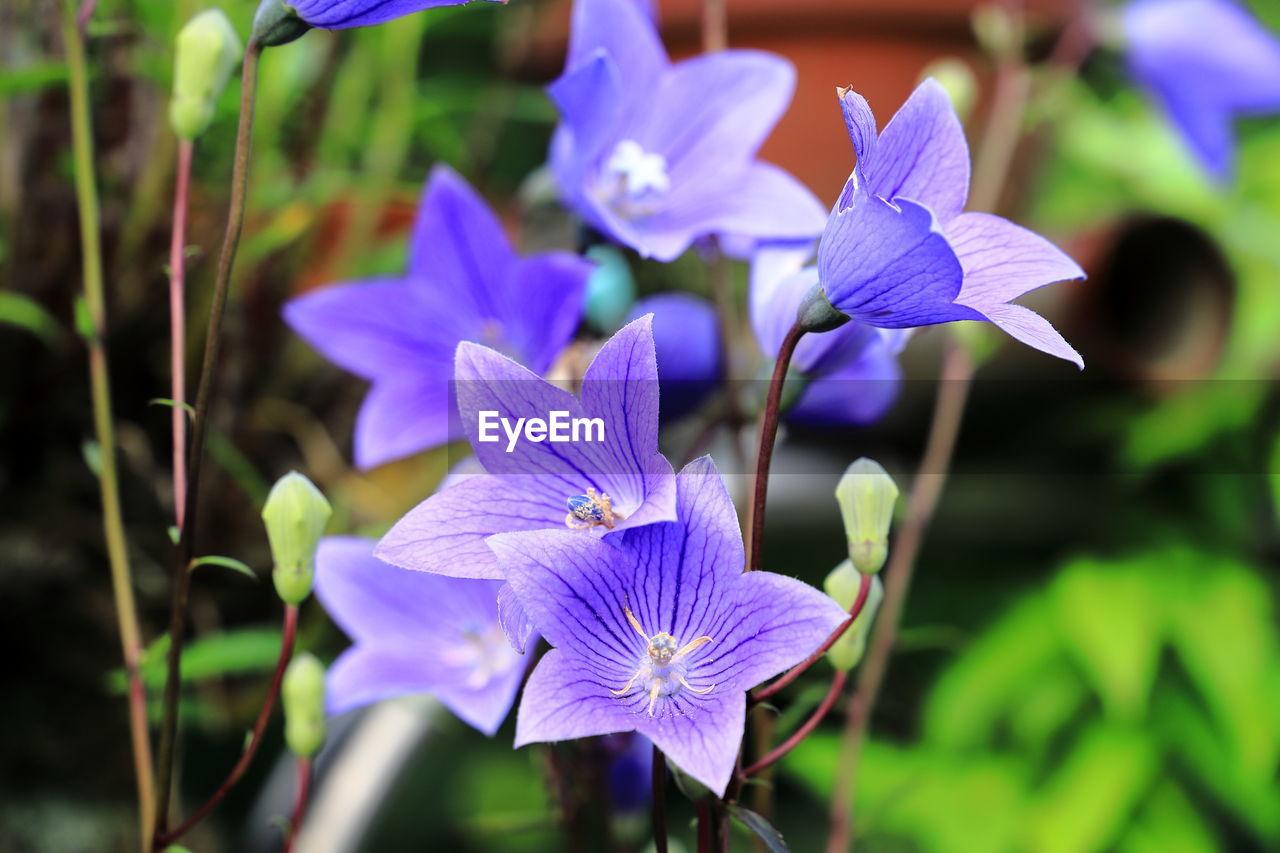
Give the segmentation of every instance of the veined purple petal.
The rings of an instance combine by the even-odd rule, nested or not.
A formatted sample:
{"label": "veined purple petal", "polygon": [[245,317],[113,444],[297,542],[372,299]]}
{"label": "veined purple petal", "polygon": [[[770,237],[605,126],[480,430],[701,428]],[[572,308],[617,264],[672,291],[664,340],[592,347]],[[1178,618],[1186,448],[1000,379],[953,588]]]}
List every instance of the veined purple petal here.
{"label": "veined purple petal", "polygon": [[661,421],[668,422],[677,420],[693,412],[712,393],[723,377],[720,340],[720,322],[714,306],[702,298],[683,292],[667,292],[648,297],[637,302],[630,313],[632,320],[652,314],[653,340],[657,361],[661,400]]}
{"label": "veined purple petal", "polygon": [[874,152],[864,168],[870,192],[888,201],[905,197],[929,208],[944,226],[963,210],[967,199],[970,175],[969,151],[962,127],[949,97],[940,84],[930,78],[921,83],[880,134]]}
{"label": "veined purple petal", "polygon": [[[850,88],[837,88],[837,96],[854,151],[856,162],[854,175],[864,176],[868,164],[874,159],[877,142],[877,128],[874,116],[866,99]],[[841,211],[847,206],[846,201],[851,201],[851,188],[847,185],[836,208]]]}
{"label": "veined purple petal", "polygon": [[498,592],[498,607],[499,623],[511,647],[521,654],[525,654],[534,631],[534,627],[521,603],[509,583],[503,583]]}
{"label": "veined purple petal", "polygon": [[575,2],[573,9],[566,71],[571,71],[593,58],[601,50],[611,56],[621,76],[634,85],[634,92],[656,87],[669,62],[654,22],[633,0],[590,0],[590,2]]}
{"label": "veined purple petal", "polygon": [[1016,304],[1010,303],[985,306],[982,311],[989,320],[1014,338],[1034,348],[1076,364],[1081,370],[1084,366],[1083,358],[1065,340],[1050,323],[1031,310]]}
{"label": "veined purple petal", "polygon": [[1047,240],[1031,231],[999,217],[982,213],[964,213],[947,225],[947,236],[964,270],[964,284],[956,301],[981,310],[983,306],[1011,301],[1034,289],[1057,282],[1084,278],[1085,274],[1078,264]]}
{"label": "veined purple petal", "polygon": [[393,19],[434,7],[461,5],[469,0],[289,0],[287,5],[295,11],[297,15],[313,27],[328,29],[341,29],[377,25]]}
{"label": "veined purple petal", "polygon": [[563,118],[552,147],[552,163],[562,187],[571,188],[580,193],[587,169],[604,153],[604,149],[613,139],[622,117],[622,89],[615,61],[604,48],[600,48],[548,86],[548,93]]}
{"label": "veined purple petal", "polygon": [[833,306],[856,319],[878,327],[903,328],[964,319],[982,319],[972,309],[952,304],[960,291],[964,271],[930,210],[905,199],[897,199],[896,207],[875,196],[859,191],[854,202],[845,211],[832,214],[821,242],[818,257],[820,279]]}
{"label": "veined purple petal", "polygon": [[526,683],[517,716],[517,725],[514,745],[518,748],[530,743],[566,740],[635,730],[635,717],[602,683],[598,672],[584,661],[553,647],[540,659]]}

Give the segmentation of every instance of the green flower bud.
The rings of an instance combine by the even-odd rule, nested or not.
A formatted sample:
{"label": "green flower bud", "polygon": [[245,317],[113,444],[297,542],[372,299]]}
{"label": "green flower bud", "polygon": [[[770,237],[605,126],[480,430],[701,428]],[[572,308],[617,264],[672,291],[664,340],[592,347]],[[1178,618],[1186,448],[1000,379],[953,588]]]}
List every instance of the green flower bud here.
{"label": "green flower bud", "polygon": [[852,318],[832,306],[821,283],[814,285],[805,296],[797,312],[797,323],[807,332],[826,332],[847,324]]}
{"label": "green flower bud", "polygon": [[285,739],[290,750],[299,758],[310,758],[321,748],[326,736],[325,713],[325,667],[316,657],[308,653],[300,653],[292,659],[285,673],[281,689],[281,697],[285,718]]}
{"label": "green flower bud", "polygon": [[921,74],[921,79],[932,78],[941,85],[948,95],[959,118],[963,122],[967,119],[976,101],[978,86],[975,76],[967,63],[955,57],[945,57],[930,63]]}
{"label": "green flower bud", "polygon": [[610,335],[621,327],[636,298],[636,289],[633,275],[624,255],[614,247],[596,244],[587,250],[586,257],[597,263],[588,280],[585,298],[585,312],[588,322],[597,329]]}
{"label": "green flower bud", "polygon": [[322,493],[304,476],[295,471],[279,479],[269,494],[262,513],[274,561],[273,580],[278,593],[285,604],[298,604],[310,594],[314,572],[314,557],[319,541],[332,514],[332,509]]}
{"label": "green flower bud", "polygon": [[206,130],[213,119],[217,101],[242,57],[243,49],[240,39],[229,19],[220,9],[212,8],[195,15],[182,29],[176,38],[173,89],[169,112],[171,125],[177,136],[192,141]]}
{"label": "green flower bud", "polygon": [[884,565],[888,552],[888,533],[892,522],[895,505],[899,492],[894,482],[881,465],[873,460],[860,458],[849,466],[836,488],[835,495],[841,509],[847,539],[850,560],[858,571],[869,574],[878,572]]}
{"label": "green flower bud", "polygon": [[[828,651],[827,657],[834,667],[847,672],[856,666],[863,657],[870,628],[884,596],[883,585],[879,576],[873,576],[866,600],[860,612],[846,631]],[[851,561],[845,560],[828,575],[824,582],[824,589],[828,595],[844,608],[851,608],[855,602],[864,575],[855,569]]]}
{"label": "green flower bud", "polygon": [[305,35],[312,27],[300,18],[292,8],[282,0],[263,0],[255,13],[251,37],[254,43],[262,47],[279,46],[293,41]]}

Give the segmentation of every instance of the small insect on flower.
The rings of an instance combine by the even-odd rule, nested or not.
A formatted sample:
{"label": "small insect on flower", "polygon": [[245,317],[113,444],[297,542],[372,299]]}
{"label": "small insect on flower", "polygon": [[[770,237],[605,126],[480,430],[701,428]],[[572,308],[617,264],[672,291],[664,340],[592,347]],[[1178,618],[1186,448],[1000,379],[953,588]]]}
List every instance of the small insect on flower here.
{"label": "small insect on flower", "polygon": [[616,521],[625,520],[626,516],[612,509],[612,500],[607,493],[597,493],[594,488],[588,488],[585,495],[573,496],[567,499],[568,512],[565,518],[565,525],[571,529],[586,530],[602,525],[611,531],[614,527]]}
{"label": "small insect on flower", "polygon": [[622,689],[609,691],[614,695],[620,697],[628,695],[638,680],[647,679],[649,700],[647,711],[650,716],[654,716],[654,706],[659,696],[669,696],[684,688],[702,696],[714,689],[715,683],[703,688],[693,688],[686,679],[686,669],[682,662],[690,654],[714,639],[709,636],[702,636],[681,647],[673,636],[666,632],[659,632],[651,637],[647,635],[629,607],[624,607],[624,614],[631,625],[645,640],[647,658],[642,659],[636,672]]}

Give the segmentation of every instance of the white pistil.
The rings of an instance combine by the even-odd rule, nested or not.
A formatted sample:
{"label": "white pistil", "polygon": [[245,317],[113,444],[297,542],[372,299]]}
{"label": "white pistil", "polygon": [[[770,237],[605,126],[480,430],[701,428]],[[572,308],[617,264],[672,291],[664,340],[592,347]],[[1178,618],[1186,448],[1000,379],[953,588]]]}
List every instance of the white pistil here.
{"label": "white pistil", "polygon": [[637,201],[650,194],[659,195],[666,193],[670,188],[666,159],[660,154],[646,151],[635,140],[625,139],[617,143],[605,165],[606,174],[619,183],[628,201]]}
{"label": "white pistil", "polygon": [[702,636],[681,647],[673,636],[664,631],[650,637],[645,632],[629,608],[624,606],[624,613],[629,623],[646,642],[646,658],[642,660],[636,672],[622,689],[609,691],[619,698],[630,693],[637,681],[644,677],[649,679],[648,691],[649,699],[647,712],[652,717],[657,698],[662,695],[672,695],[682,688],[703,696],[715,688],[714,684],[704,688],[693,688],[685,678],[684,658],[713,639],[709,636]]}

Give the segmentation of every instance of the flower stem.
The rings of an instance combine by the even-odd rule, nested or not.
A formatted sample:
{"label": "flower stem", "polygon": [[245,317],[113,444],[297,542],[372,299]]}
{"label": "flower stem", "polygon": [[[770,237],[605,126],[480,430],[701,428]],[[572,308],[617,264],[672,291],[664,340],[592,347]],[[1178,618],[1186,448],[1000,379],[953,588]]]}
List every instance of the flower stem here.
{"label": "flower stem", "polygon": [[709,797],[704,797],[697,802],[695,807],[696,815],[698,847],[698,853],[712,853],[713,837],[713,825],[712,802]]}
{"label": "flower stem", "polygon": [[186,438],[187,428],[185,362],[185,252],[190,186],[194,146],[193,141],[184,139],[179,142],[172,220],[173,224],[170,251],[170,311],[172,427],[172,455],[175,522],[180,532],[184,524],[186,493]]}
{"label": "flower stem", "polygon": [[222,323],[234,263],[244,219],[258,65],[263,47],[251,40],[244,55],[239,127],[237,135],[227,227],[219,259],[192,426],[183,527],[178,548],[178,557],[174,572],[170,619],[170,647],[158,759],[157,807],[155,816],[156,836],[162,836],[166,828],[171,794],[181,680],[180,665],[190,587],[190,566],[194,553],[193,548],[199,480],[211,397],[218,364]]}
{"label": "flower stem", "polygon": [[667,833],[665,799],[666,761],[665,756],[659,747],[655,744],[653,748],[652,767],[652,817],[655,853],[668,853],[668,837]]}
{"label": "flower stem", "polygon": [[872,582],[872,575],[862,574],[858,592],[853,604],[850,608],[848,618],[837,627],[824,643],[807,658],[767,686],[756,691],[750,695],[749,702],[754,704],[766,700],[780,691],[801,675],[818,660],[822,658],[850,627],[860,614],[868,597]]}
{"label": "flower stem", "polygon": [[809,735],[829,712],[839,698],[847,679],[847,673],[841,669],[834,673],[829,691],[812,715],[790,736],[781,744],[744,769],[741,774],[746,778],[756,774],[775,763],[792,750]]}
{"label": "flower stem", "polygon": [[103,523],[115,605],[128,681],[129,715],[135,778],[139,801],[140,833],[144,840],[151,822],[154,788],[145,694],[138,668],[142,645],[127,548],[119,486],[108,358],[105,341],[107,333],[105,288],[99,229],[99,203],[94,164],[87,64],[83,36],[73,0],[63,0],[63,28],[67,57],[75,181],[81,240],[84,298],[90,324],[88,346],[94,428],[101,458],[98,480],[103,510]]}
{"label": "flower stem", "polygon": [[781,345],[775,364],[765,404],[760,421],[757,463],[753,481],[753,498],[748,514],[750,534],[747,547],[746,561],[747,571],[756,570],[760,567],[769,470],[778,428],[782,392],[788,368],[796,347],[805,332],[797,322],[788,332]]}
{"label": "flower stem", "polygon": [[309,795],[312,773],[312,759],[300,756],[297,760],[297,775],[295,803],[291,814],[289,829],[281,853],[291,853],[300,830],[305,813]]}
{"label": "flower stem", "polygon": [[221,785],[206,802],[176,828],[157,837],[156,847],[161,848],[174,842],[205,818],[221,801],[238,782],[250,765],[260,746],[275,703],[279,694],[284,674],[292,657],[297,632],[298,610],[297,605],[286,605],[283,618],[281,648],[268,693],[260,710],[249,741],[236,764]]}
{"label": "flower stem", "polygon": [[888,666],[919,549],[944,487],[962,420],[973,373],[973,364],[967,349],[952,340],[945,354],[934,413],[922,462],[908,502],[905,520],[896,540],[886,569],[885,595],[856,684],[856,695],[849,701],[831,808],[827,853],[842,853],[848,848],[852,824],[852,803],[862,742]]}
{"label": "flower stem", "polygon": [[726,0],[703,0],[703,19],[702,23],[703,49],[704,53],[712,53],[726,50],[728,43],[728,26]]}

